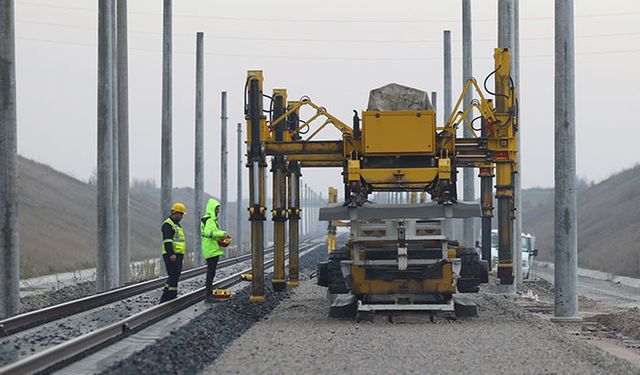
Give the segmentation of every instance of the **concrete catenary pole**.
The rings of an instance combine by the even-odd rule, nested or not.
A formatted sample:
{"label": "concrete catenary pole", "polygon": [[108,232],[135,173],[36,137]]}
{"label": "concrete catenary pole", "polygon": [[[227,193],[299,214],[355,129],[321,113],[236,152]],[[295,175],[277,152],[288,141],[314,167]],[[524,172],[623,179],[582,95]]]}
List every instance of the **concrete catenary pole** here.
{"label": "concrete catenary pole", "polygon": [[113,0],[99,0],[98,30],[98,61],[97,146],[97,248],[96,271],[96,287],[99,292],[111,289],[117,286],[119,276],[115,268],[116,251],[114,239],[115,229],[113,195],[113,134],[112,129],[115,125],[113,108],[114,104],[113,63],[114,43],[112,31],[113,17]]}
{"label": "concrete catenary pole", "polygon": [[299,206],[301,211],[300,216],[300,221],[299,225],[300,231],[300,238],[304,238],[306,232],[305,231],[305,213],[306,215],[305,204],[304,183],[302,177],[301,177],[299,181],[299,187],[300,191],[299,193],[300,197],[300,201]]}
{"label": "concrete catenary pole", "polygon": [[311,210],[310,189],[308,184],[305,184],[305,196],[306,212],[305,216],[306,226],[306,231],[307,235],[309,235],[311,231]]}
{"label": "concrete catenary pole", "polygon": [[431,94],[431,103],[433,108],[437,115],[437,93],[436,91],[432,91]]}
{"label": "concrete catenary pole", "polygon": [[451,30],[444,30],[443,34],[444,42],[444,81],[443,124],[447,124],[446,123],[451,113],[452,99],[452,85],[451,54]]}
{"label": "concrete catenary pole", "polygon": [[[523,231],[522,189],[521,183],[523,174],[522,156],[521,133],[522,128],[520,118],[520,112],[518,115],[518,132],[516,133],[517,149],[517,174],[515,180],[515,196],[516,218],[515,222],[516,242],[514,250],[518,255],[518,264],[516,269],[517,283],[520,284],[523,282],[522,259],[522,244],[521,235]],[[516,85],[516,97],[519,103],[521,102],[520,95],[520,59],[519,26],[519,0],[514,0],[514,41],[512,58],[513,64],[515,87]],[[519,112],[519,106],[516,110]]]}
{"label": "concrete catenary pole", "polygon": [[581,321],[578,311],[577,284],[577,242],[576,189],[575,126],[575,87],[574,42],[574,0],[555,0],[555,7],[555,167],[554,242],[555,258],[554,321]]}
{"label": "concrete catenary pole", "polygon": [[119,286],[120,275],[119,268],[120,264],[119,259],[119,221],[119,157],[118,134],[119,129],[118,120],[118,77],[117,38],[117,0],[112,0],[112,14],[111,35],[113,43],[112,61],[112,75],[113,77],[111,82],[113,95],[112,97],[113,103],[112,109],[113,113],[112,138],[112,164],[113,168],[112,171],[113,175],[112,179],[113,187],[113,200],[112,200],[114,215],[113,214],[114,246],[115,253],[112,260]]}
{"label": "concrete catenary pole", "polygon": [[130,280],[130,262],[131,258],[130,239],[130,201],[129,150],[128,94],[128,39],[127,0],[117,0],[117,65],[118,79],[117,83],[118,115],[118,187],[119,191],[118,198],[118,222],[119,264],[119,282],[121,286]]}
{"label": "concrete catenary pole", "polygon": [[[462,38],[463,44],[463,87],[469,79],[473,78],[472,65],[472,37],[471,0],[462,0],[462,24],[463,34]],[[471,201],[475,200],[475,178],[473,168],[463,168],[463,201]],[[475,218],[464,219],[463,244],[466,247],[473,247],[475,243]],[[469,107],[473,98],[472,91],[468,90],[464,97],[463,104],[465,109]],[[473,135],[466,125],[463,130],[463,134],[465,138],[471,138]],[[472,120],[473,114],[469,113],[467,117],[468,122]]]}
{"label": "concrete catenary pole", "polygon": [[[514,78],[514,68],[515,68],[513,51],[515,43],[515,32],[514,0],[499,0],[498,5],[498,48],[509,48],[512,52],[512,62],[510,75]],[[519,231],[514,227],[514,231],[512,249],[512,257],[514,265],[514,270],[516,274],[516,279],[522,280],[521,230]],[[515,175],[515,184],[520,179]],[[517,201],[519,195],[516,191],[515,198]],[[517,288],[517,283],[513,286]]]}
{"label": "concrete catenary pole", "polygon": [[306,224],[307,222],[306,217],[307,213],[306,204],[306,183],[304,183],[302,179],[301,177],[300,184],[300,193],[301,199],[300,197],[301,219],[301,235],[303,238],[305,237],[307,232],[306,229]]}
{"label": "concrete catenary pole", "polygon": [[312,222],[313,212],[314,207],[313,206],[313,192],[310,186],[308,185],[307,184],[308,204],[308,213],[307,217],[308,223],[308,229],[310,235],[314,232],[314,227]]}
{"label": "concrete catenary pole", "polygon": [[271,220],[271,214],[270,210],[267,206],[267,202],[271,202],[271,196],[270,189],[271,191],[270,173],[267,173],[267,168],[265,168],[264,180],[265,182],[265,206],[266,210],[265,215],[265,223],[264,221],[265,232],[264,236],[265,246],[268,246],[269,242],[271,242],[272,235]]}
{"label": "concrete catenary pole", "polygon": [[312,200],[313,204],[312,217],[311,221],[313,225],[313,232],[316,233],[318,232],[318,220],[316,220],[317,216],[318,198],[318,196],[316,192],[312,190]]}
{"label": "concrete catenary pole", "polygon": [[316,203],[317,205],[316,198],[316,192],[312,190],[314,189],[310,187],[311,191],[311,212],[309,218],[309,224],[311,224],[311,233],[315,234],[318,228],[316,226],[316,221],[312,219],[316,216]]}
{"label": "concrete catenary pole", "polygon": [[236,243],[238,247],[239,254],[243,254],[242,216],[242,163],[243,157],[242,148],[242,124],[238,122],[237,127],[237,190],[236,225]]}
{"label": "concrete catenary pole", "polygon": [[304,211],[303,209],[304,216],[304,221],[305,235],[309,236],[310,228],[310,215],[309,194],[309,188],[308,184],[304,183]]}
{"label": "concrete catenary pole", "polygon": [[203,215],[204,203],[204,136],[203,117],[204,97],[204,60],[203,41],[204,35],[201,31],[196,33],[196,68],[195,91],[195,157],[194,186],[195,190],[194,195],[194,205],[193,209],[194,215],[194,231],[195,247],[193,250],[195,264],[200,266],[203,262],[201,248],[200,221]]}
{"label": "concrete catenary pole", "polygon": [[20,269],[19,241],[18,224],[17,167],[17,123],[16,100],[15,47],[15,25],[13,0],[0,0],[0,104],[0,159],[0,229],[0,245],[2,249],[0,256],[0,318],[5,318],[18,313],[20,304],[19,293]]}
{"label": "concrete catenary pole", "polygon": [[163,7],[163,53],[162,76],[162,107],[161,170],[161,214],[163,219],[169,214],[171,203],[172,205],[172,0],[164,0]]}
{"label": "concrete catenary pole", "polygon": [[227,165],[228,167],[227,158],[228,151],[227,146],[227,92],[223,91],[221,94],[221,170],[220,186],[221,196],[221,219],[220,217],[221,228],[227,228],[227,214],[228,192]]}
{"label": "concrete catenary pole", "polygon": [[319,222],[317,219],[318,215],[317,215],[319,204],[319,196],[315,191],[313,194],[314,199],[313,204],[314,202],[314,207],[312,221],[314,225],[314,233],[317,233],[319,230]]}
{"label": "concrete catenary pole", "polygon": [[[443,124],[444,126],[447,122],[452,110],[452,69],[451,46],[451,30],[444,30],[443,35],[443,40],[444,78],[443,76],[444,84],[443,115]],[[449,238],[454,239],[453,230],[453,221],[448,218],[445,222],[444,234]]]}

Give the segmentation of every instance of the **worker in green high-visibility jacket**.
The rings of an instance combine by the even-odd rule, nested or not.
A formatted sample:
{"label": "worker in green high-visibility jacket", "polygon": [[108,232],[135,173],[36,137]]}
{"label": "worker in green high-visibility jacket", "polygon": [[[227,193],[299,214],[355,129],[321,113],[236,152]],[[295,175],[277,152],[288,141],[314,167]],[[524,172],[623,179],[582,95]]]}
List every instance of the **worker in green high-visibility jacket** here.
{"label": "worker in green high-visibility jacket", "polygon": [[186,245],[185,236],[182,228],[180,222],[186,213],[186,206],[182,203],[177,202],[172,205],[170,216],[165,219],[162,225],[162,255],[166,267],[168,278],[161,297],[160,303],[176,298],[179,278],[182,270],[183,258],[186,251]]}
{"label": "worker in green high-visibility jacket", "polygon": [[220,229],[218,223],[218,217],[221,209],[220,204],[215,198],[209,198],[206,208],[205,215],[201,220],[201,245],[203,257],[206,261],[207,265],[207,273],[205,282],[206,292],[205,302],[213,302],[214,300],[212,287],[218,262],[220,256],[224,255],[225,251],[220,245],[227,247],[230,242],[231,238],[226,231]]}

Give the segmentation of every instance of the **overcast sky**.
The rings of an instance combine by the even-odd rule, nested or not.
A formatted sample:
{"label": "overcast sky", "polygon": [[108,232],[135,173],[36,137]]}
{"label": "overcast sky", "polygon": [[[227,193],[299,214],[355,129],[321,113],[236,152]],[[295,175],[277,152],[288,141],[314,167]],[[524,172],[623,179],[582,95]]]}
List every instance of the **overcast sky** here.
{"label": "overcast sky", "polygon": [[[194,96],[195,32],[205,32],[205,191],[215,195],[219,194],[220,91],[227,90],[229,101],[229,195],[235,197],[236,124],[243,121],[243,88],[247,69],[264,69],[266,94],[274,87],[287,87],[290,99],[307,95],[348,124],[354,109],[362,110],[366,106],[369,90],[393,82],[440,93],[438,119],[442,122],[442,30],[452,30],[454,103],[461,90],[461,0],[369,1],[254,1],[174,0],[173,114],[174,186],[193,186],[194,164]],[[96,144],[97,0],[16,0],[18,115],[18,153],[86,181],[96,166]],[[638,68],[640,64],[640,3],[632,0],[601,1],[576,0],[576,91],[578,175],[597,182],[638,162],[640,155],[631,140],[640,133],[632,118],[638,97]],[[520,0],[521,71],[521,117],[523,148],[523,187],[553,186],[553,0]],[[160,181],[161,60],[162,0],[136,0],[129,2],[131,177]],[[493,69],[492,55],[496,42],[496,0],[472,0],[474,76],[481,80]],[[304,177],[318,192],[341,183],[339,170],[303,170]],[[336,137],[336,132],[327,131],[324,138]]]}

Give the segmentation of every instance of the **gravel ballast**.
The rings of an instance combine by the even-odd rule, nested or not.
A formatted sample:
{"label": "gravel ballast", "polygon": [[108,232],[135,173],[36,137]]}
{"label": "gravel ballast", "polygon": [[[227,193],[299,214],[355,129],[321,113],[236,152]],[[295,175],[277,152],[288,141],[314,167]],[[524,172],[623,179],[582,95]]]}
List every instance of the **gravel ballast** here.
{"label": "gravel ballast", "polygon": [[605,326],[637,340],[640,340],[640,309],[636,308],[633,308],[628,310],[615,313],[597,315],[589,319],[604,325]]}
{"label": "gravel ballast", "polygon": [[[158,304],[162,290],[158,289],[131,297],[120,301],[38,326],[16,334],[0,338],[0,366],[5,365],[23,357],[34,354],[52,346],[60,344],[68,340],[93,331],[98,328],[114,323]],[[179,282],[179,292],[182,294],[204,287],[204,275]],[[247,268],[249,261],[218,269],[217,278],[224,278]],[[68,297],[81,292],[77,291],[65,294]],[[63,289],[54,292],[59,296]],[[87,288],[91,289],[92,285],[88,284]]]}
{"label": "gravel ballast", "polygon": [[[184,374],[192,374],[200,372],[208,365],[214,362],[219,355],[236,339],[249,329],[254,324],[261,321],[285,299],[291,296],[290,292],[273,292],[271,288],[270,277],[265,279],[266,293],[266,302],[257,304],[249,302],[250,288],[246,287],[235,293],[231,299],[225,302],[210,305],[206,311],[179,329],[174,331],[168,336],[106,369],[102,374],[157,374],[161,373]],[[315,250],[300,258],[301,280],[308,279],[310,274],[315,270],[317,262],[326,258],[326,246],[318,246]]]}
{"label": "gravel ballast", "polygon": [[327,317],[326,289],[316,286],[313,280],[302,283],[291,298],[286,300],[264,320],[256,324],[230,346],[216,362],[204,372],[214,374],[295,374],[299,373],[330,374],[346,373],[356,374],[421,373],[454,374],[636,374],[640,371],[627,362],[614,357],[571,336],[554,324],[535,316],[516,305],[510,297],[486,293],[470,296],[479,306],[480,317],[453,321],[438,319],[433,324],[426,319],[406,320],[402,323],[390,323],[385,319],[375,319],[371,321],[339,320]]}
{"label": "gravel ballast", "polygon": [[20,298],[20,314],[71,301],[89,296],[96,293],[96,286],[95,281],[86,281],[73,285],[54,290],[44,292],[25,296]]}

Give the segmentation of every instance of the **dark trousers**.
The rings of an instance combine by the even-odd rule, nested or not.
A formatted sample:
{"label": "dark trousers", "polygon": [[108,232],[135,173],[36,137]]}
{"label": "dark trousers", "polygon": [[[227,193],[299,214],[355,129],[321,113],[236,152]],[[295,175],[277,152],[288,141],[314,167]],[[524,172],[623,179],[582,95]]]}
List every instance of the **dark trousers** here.
{"label": "dark trousers", "polygon": [[215,256],[215,257],[208,258],[206,259],[207,265],[207,272],[205,284],[206,289],[209,294],[211,293],[212,289],[213,279],[214,281],[217,266],[219,258],[219,256]]}
{"label": "dark trousers", "polygon": [[178,283],[182,268],[183,258],[183,254],[176,254],[176,261],[170,261],[170,255],[166,254],[163,254],[163,259],[166,267],[168,278],[164,288],[163,293],[160,300],[160,303],[177,298],[177,291]]}

